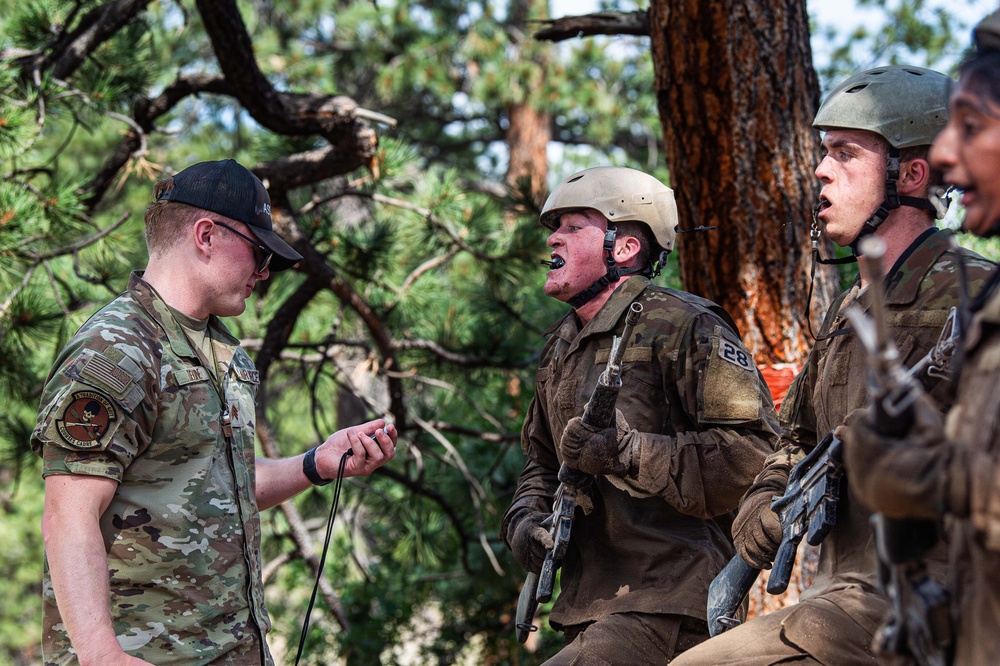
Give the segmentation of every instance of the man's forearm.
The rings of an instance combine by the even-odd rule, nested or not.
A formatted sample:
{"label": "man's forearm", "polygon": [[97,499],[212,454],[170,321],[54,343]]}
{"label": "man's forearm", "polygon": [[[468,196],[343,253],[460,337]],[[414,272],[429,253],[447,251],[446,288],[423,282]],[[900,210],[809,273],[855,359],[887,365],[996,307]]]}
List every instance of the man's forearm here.
{"label": "man's forearm", "polygon": [[50,477],[46,484],[46,507],[42,526],[47,561],[60,616],[82,665],[112,663],[115,655],[125,656],[116,639],[110,612],[108,564],[99,522],[100,503],[71,503],[87,496],[78,492],[85,487],[97,487],[99,496],[106,485],[113,492],[116,483],[107,479]]}

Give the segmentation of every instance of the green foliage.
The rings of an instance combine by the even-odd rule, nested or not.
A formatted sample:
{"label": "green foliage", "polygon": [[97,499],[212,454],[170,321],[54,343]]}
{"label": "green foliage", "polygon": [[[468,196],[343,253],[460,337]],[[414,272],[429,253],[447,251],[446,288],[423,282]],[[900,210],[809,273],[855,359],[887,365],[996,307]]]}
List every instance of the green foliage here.
{"label": "green foliage", "polygon": [[[5,583],[0,588],[0,606],[3,610],[0,626],[0,663],[20,664],[41,663],[31,655],[37,655],[38,627],[40,623],[41,611],[42,541],[39,527],[41,519],[42,498],[41,487],[33,478],[30,483],[25,481],[15,493],[0,489],[0,540],[4,545],[4,556],[0,560],[0,572]],[[8,473],[0,472],[3,487],[11,487]]]}
{"label": "green foliage", "polygon": [[[283,454],[299,453],[348,421],[383,415],[390,409],[389,382],[403,393],[399,453],[385,472],[347,483],[325,573],[339,595],[351,631],[343,631],[321,601],[307,643],[307,663],[533,663],[558,649],[559,638],[543,621],[540,650],[533,655],[513,639],[513,611],[523,574],[495,536],[522,464],[518,433],[534,384],[534,365],[545,327],[567,308],[541,294],[546,235],[529,192],[503,188],[509,105],[527,102],[547,111],[562,158],[553,162],[550,180],[594,164],[620,164],[648,170],[666,181],[647,42],[636,39],[586,39],[554,46],[525,40],[536,24],[514,24],[506,7],[493,2],[375,3],[368,0],[278,3],[245,0],[239,3],[261,72],[281,91],[348,95],[362,107],[396,118],[396,128],[379,125],[378,174],[357,171],[290,191],[290,216],[331,272],[321,277],[294,270],[269,278],[249,300],[247,313],[226,323],[255,352],[266,335],[291,329],[265,380],[266,416]],[[182,75],[220,72],[194,3],[156,3],[85,57],[78,68],[62,77],[26,66],[35,55],[50,56],[56,36],[103,3],[64,0],[0,1],[0,101],[0,395],[8,406],[0,425],[0,532],[8,544],[4,564],[8,582],[0,596],[0,661],[37,662],[39,614],[41,484],[38,460],[27,447],[43,382],[59,349],[85,319],[124,288],[129,271],[145,264],[141,217],[154,182],[165,169],[230,155],[248,166],[328,146],[320,136],[285,136],[264,130],[233,97],[216,92],[185,96],[160,119],[105,191],[94,193],[93,180],[129,130],[133,106],[158,96]],[[311,569],[301,560],[288,517],[276,508],[263,514],[265,563],[276,563],[266,582],[275,655],[293,654],[313,580]],[[318,489],[295,498],[294,506],[316,538],[323,532],[330,493]],[[321,281],[320,288],[289,321],[276,321],[287,306]],[[670,261],[660,282],[677,286],[676,262]]]}
{"label": "green foliage", "polygon": [[976,252],[993,261],[1000,263],[1000,238],[981,238],[965,233],[961,233],[956,237],[959,244]]}
{"label": "green foliage", "polygon": [[[533,363],[544,327],[566,309],[540,293],[546,237],[529,197],[478,186],[503,177],[508,104],[535,101],[551,113],[561,142],[585,146],[588,161],[662,165],[651,101],[634,93],[652,81],[651,63],[638,48],[619,67],[607,41],[560,48],[519,41],[531,28],[498,22],[494,3],[356,2],[240,3],[260,69],[281,90],[349,95],[361,106],[397,118],[398,129],[381,128],[377,178],[358,172],[290,192],[297,225],[346,287],[369,308],[397,347],[380,348],[371,326],[345,296],[323,288],[295,318],[284,357],[269,370],[267,417],[284,454],[296,453],[342,425],[346,404],[367,417],[384,414],[386,371],[399,374],[407,411],[393,472],[348,484],[326,573],[340,595],[352,631],[342,633],[321,601],[306,653],[314,663],[328,663],[336,653],[351,663],[371,663],[413,649],[419,662],[524,663],[530,655],[513,640],[512,616],[522,573],[495,536],[522,462],[517,432],[533,387]],[[0,627],[0,655],[37,654],[37,633],[17,631],[12,622],[38,627],[41,487],[38,461],[27,446],[43,381],[57,352],[82,321],[124,287],[129,271],[145,263],[140,217],[163,164],[178,168],[198,160],[232,156],[248,166],[325,146],[318,136],[283,136],[260,129],[235,99],[216,93],[179,100],[98,201],[92,199],[91,181],[128,130],[132,106],[165,90],[180,73],[220,71],[193,4],[156,3],[59,78],[46,68],[26,77],[30,54],[52,55],[53,35],[71,29],[99,3],[55,0],[21,3],[0,0],[0,34],[11,58],[0,62],[0,303],[0,392],[11,406],[0,424],[0,471],[9,482],[0,527],[22,546],[9,566],[18,568]],[[294,649],[312,582],[311,570],[301,561],[283,513],[265,513],[264,561],[286,561],[269,576],[266,589],[275,627],[269,639],[277,655]],[[246,314],[227,323],[242,339],[261,339],[280,310],[306,286],[306,276],[291,271],[268,280],[249,302]],[[296,507],[312,529],[321,529],[329,499],[319,490],[296,498]],[[569,79],[584,68],[595,85],[585,90]],[[544,652],[559,643],[547,629]]]}
{"label": "green foliage", "polygon": [[863,69],[885,64],[921,66],[953,74],[962,53],[969,43],[970,25],[960,18],[961,13],[959,5],[978,5],[974,0],[965,0],[952,4],[932,2],[925,0],[856,0],[857,8],[878,10],[885,20],[860,25],[843,35],[836,26],[813,26],[812,31],[822,41],[831,44],[829,60],[818,68],[822,90],[828,90],[845,78]]}

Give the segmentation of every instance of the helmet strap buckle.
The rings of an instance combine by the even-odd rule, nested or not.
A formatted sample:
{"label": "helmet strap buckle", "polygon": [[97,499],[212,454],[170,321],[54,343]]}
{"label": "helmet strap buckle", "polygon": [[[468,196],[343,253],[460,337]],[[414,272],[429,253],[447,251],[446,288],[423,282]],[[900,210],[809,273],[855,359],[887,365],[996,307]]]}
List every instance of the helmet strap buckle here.
{"label": "helmet strap buckle", "polygon": [[890,146],[886,166],[886,192],[885,196],[887,207],[891,210],[900,207],[899,196],[897,190],[897,184],[900,172],[900,150]]}

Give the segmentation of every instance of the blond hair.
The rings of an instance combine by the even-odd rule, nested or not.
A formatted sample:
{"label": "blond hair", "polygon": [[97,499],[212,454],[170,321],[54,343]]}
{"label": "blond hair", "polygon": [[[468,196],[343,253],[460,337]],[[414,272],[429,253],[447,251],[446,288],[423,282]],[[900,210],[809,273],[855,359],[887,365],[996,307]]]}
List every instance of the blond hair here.
{"label": "blond hair", "polygon": [[200,218],[206,216],[207,212],[199,208],[182,203],[159,199],[163,192],[173,188],[173,177],[159,181],[153,188],[153,201],[147,208],[144,218],[144,234],[147,247],[150,256],[163,253],[173,247],[184,234],[184,231]]}

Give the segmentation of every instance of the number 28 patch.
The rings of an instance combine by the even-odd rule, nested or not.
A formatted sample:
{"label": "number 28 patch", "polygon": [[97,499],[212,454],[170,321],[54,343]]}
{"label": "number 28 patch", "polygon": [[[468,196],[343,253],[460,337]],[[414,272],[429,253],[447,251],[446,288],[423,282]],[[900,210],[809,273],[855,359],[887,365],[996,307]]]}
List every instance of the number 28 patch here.
{"label": "number 28 patch", "polygon": [[723,338],[719,340],[718,351],[720,357],[725,360],[746,370],[752,370],[754,367],[753,362],[750,356],[747,352],[728,340]]}

